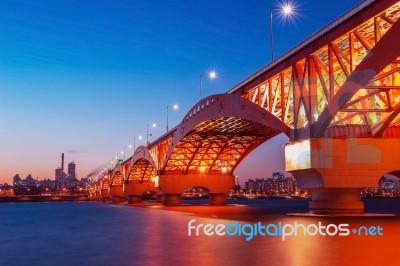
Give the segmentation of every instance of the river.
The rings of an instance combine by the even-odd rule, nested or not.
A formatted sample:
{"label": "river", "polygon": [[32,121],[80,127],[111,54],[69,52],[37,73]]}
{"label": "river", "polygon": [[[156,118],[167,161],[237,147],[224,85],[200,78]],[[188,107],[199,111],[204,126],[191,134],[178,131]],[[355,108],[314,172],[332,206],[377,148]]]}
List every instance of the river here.
{"label": "river", "polygon": [[[217,208],[201,206],[186,206],[184,211],[165,211],[164,207],[159,206],[142,208],[92,202],[13,203],[0,204],[0,265],[128,265],[300,265],[398,265],[400,250],[400,217],[382,218],[342,218],[294,217],[283,214],[284,210],[293,211],[293,205],[302,212],[307,205],[306,201],[256,201],[252,202],[236,201],[234,206]],[[363,230],[360,236],[351,232],[349,236],[307,235],[288,236],[283,241],[281,236],[255,236],[250,240],[246,240],[246,235],[238,236],[206,236],[202,230],[197,237],[194,229],[188,237],[188,222],[195,218],[193,225],[204,224],[234,224],[238,219],[241,224],[258,222],[253,209],[258,208],[257,212],[261,212],[258,220],[264,224],[319,224],[348,224],[349,229],[376,226],[382,227],[382,235],[366,236]],[[400,213],[400,200],[376,200],[367,202],[367,211]],[[202,208],[209,211],[203,215],[195,208]],[[253,213],[251,217],[246,220],[246,213]],[[234,212],[239,213],[236,221]]]}

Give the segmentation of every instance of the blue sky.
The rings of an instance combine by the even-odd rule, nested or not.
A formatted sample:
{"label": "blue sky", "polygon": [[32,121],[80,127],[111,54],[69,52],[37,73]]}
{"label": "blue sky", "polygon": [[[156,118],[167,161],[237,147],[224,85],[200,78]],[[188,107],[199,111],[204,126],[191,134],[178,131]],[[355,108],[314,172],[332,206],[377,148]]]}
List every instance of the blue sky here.
{"label": "blue sky", "polygon": [[[146,135],[146,124],[155,122],[158,126],[153,131],[153,140],[165,132],[166,106],[176,103],[180,106],[179,110],[170,113],[170,127],[177,125],[191,106],[199,100],[199,75],[213,69],[218,72],[218,78],[212,81],[205,79],[203,83],[203,95],[223,93],[270,62],[269,29],[269,7],[279,5],[279,1],[241,0],[229,0],[213,1],[208,0],[188,1],[163,0],[147,1],[88,0],[74,1],[36,1],[4,0],[0,12],[0,182],[11,182],[12,177],[17,173],[24,177],[29,174],[40,179],[54,178],[54,169],[60,165],[61,152],[65,152],[66,162],[75,161],[79,178],[84,177],[92,170],[105,164],[128,144],[132,144],[133,136]],[[275,10],[273,20],[276,57],[280,55],[355,5],[359,1],[326,1],[310,0],[295,2],[297,13],[289,20],[283,20]],[[283,152],[280,145],[286,141],[284,137],[279,137],[254,152],[237,170],[241,179],[270,176],[271,171],[283,170]],[[280,157],[270,156],[271,153],[281,153]]]}

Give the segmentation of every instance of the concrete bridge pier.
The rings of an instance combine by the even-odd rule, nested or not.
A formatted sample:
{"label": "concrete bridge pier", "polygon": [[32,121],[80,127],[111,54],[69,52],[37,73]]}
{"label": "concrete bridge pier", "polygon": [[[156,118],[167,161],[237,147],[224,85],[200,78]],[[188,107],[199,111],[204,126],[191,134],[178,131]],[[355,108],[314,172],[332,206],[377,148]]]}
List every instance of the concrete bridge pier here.
{"label": "concrete bridge pier", "polygon": [[102,199],[101,192],[100,190],[97,190],[94,196],[94,200],[96,201],[100,201]]}
{"label": "concrete bridge pier", "polygon": [[163,201],[163,194],[157,194],[157,203],[162,203]]}
{"label": "concrete bridge pier", "polygon": [[108,189],[103,189],[101,192],[101,201],[105,202],[110,200],[110,194]]}
{"label": "concrete bridge pier", "polygon": [[147,191],[155,191],[153,182],[147,181],[143,182],[139,181],[130,181],[127,183],[125,183],[124,188],[124,192],[127,198],[129,204],[133,204],[141,202],[143,194]]}
{"label": "concrete bridge pier", "polygon": [[310,213],[319,214],[364,214],[364,203],[361,198],[361,188],[317,188],[315,189],[311,189],[311,193],[312,199],[309,204]]}
{"label": "concrete bridge pier", "polygon": [[111,198],[111,201],[115,203],[122,202],[126,201],[126,197],[124,192],[123,189],[122,185],[120,186],[111,186],[110,189],[109,193]]}
{"label": "concrete bridge pier", "polygon": [[142,195],[127,195],[127,199],[129,204],[133,204],[138,203],[142,201]]}
{"label": "concrete bridge pier", "polygon": [[361,192],[362,188],[371,187],[377,187],[380,178],[386,174],[395,173],[399,173],[400,165],[397,158],[400,158],[400,139],[394,138],[353,138],[341,139],[325,138],[323,139],[308,139],[289,143],[285,148],[286,171],[290,172],[295,176],[298,187],[310,189],[312,199],[309,204],[311,213],[320,214],[360,214],[364,213],[364,203],[361,198]]}
{"label": "concrete bridge pier", "polygon": [[111,201],[114,203],[124,202],[126,201],[126,197],[124,196],[111,196]]}
{"label": "concrete bridge pier", "polygon": [[226,198],[226,193],[209,193],[209,205],[215,206],[226,205],[227,197]]}
{"label": "concrete bridge pier", "polygon": [[173,206],[180,205],[181,203],[181,194],[179,193],[164,193],[163,196],[163,201],[162,201],[164,205],[169,206]]}
{"label": "concrete bridge pier", "polygon": [[226,196],[234,185],[235,179],[233,175],[223,174],[190,174],[186,175],[159,175],[159,186],[164,193],[163,200],[164,205],[181,205],[180,195],[188,188],[193,187],[203,187],[209,189],[209,205],[226,205]]}

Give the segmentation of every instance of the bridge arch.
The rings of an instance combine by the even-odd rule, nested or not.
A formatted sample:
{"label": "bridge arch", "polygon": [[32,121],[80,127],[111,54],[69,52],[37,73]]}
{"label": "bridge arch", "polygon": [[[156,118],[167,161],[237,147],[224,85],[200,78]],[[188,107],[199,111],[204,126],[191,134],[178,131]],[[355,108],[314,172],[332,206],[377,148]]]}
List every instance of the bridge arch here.
{"label": "bridge arch", "polygon": [[100,181],[100,195],[103,201],[107,201],[109,199],[110,195],[109,191],[110,189],[110,178],[108,177],[103,177]]}
{"label": "bridge arch", "polygon": [[264,142],[277,135],[284,132],[291,139],[291,129],[271,113],[251,102],[236,95],[228,94],[220,94],[210,96],[197,103],[186,115],[175,131],[164,161],[160,170],[164,174],[189,174],[193,173],[198,174],[232,174],[237,165],[253,150]]}
{"label": "bridge arch", "polygon": [[157,173],[157,169],[153,159],[147,147],[141,145],[135,152],[131,159],[129,163],[130,165],[127,172],[124,183],[124,191],[128,199],[128,203],[135,203],[141,201],[144,193],[148,191],[154,191],[158,190],[154,186],[154,180]]}
{"label": "bridge arch", "polygon": [[113,202],[121,202],[126,200],[126,198],[123,189],[124,182],[122,181],[124,180],[123,167],[122,165],[118,165],[111,174],[110,178],[109,191],[110,197]]}
{"label": "bridge arch", "polygon": [[136,182],[140,182],[142,183],[146,181],[150,181],[156,176],[157,172],[156,166],[152,157],[147,147],[143,146],[137,147],[137,149],[131,159],[129,165],[130,163],[125,179],[125,183],[128,183],[132,181]]}
{"label": "bridge arch", "polygon": [[113,170],[110,174],[110,187],[115,186],[122,186],[124,178],[124,174],[123,167],[122,165],[118,164]]}

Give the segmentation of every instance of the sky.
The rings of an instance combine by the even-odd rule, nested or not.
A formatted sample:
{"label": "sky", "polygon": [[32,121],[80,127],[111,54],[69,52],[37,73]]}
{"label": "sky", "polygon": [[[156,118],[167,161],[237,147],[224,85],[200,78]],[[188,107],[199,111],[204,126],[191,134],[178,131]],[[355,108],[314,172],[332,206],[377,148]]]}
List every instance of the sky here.
{"label": "sky", "polygon": [[[169,112],[169,128],[179,124],[186,113],[199,99],[199,75],[214,69],[219,75],[215,80],[203,79],[203,96],[224,93],[270,62],[269,25],[269,8],[279,6],[280,1],[256,0],[180,0],[82,0],[78,1],[64,0],[3,0],[0,12],[0,182],[12,183],[12,177],[18,173],[23,179],[29,174],[40,179],[54,178],[54,169],[60,167],[61,153],[65,153],[65,163],[76,162],[78,178],[85,177],[96,169],[105,165],[129,144],[133,144],[134,136],[146,136],[146,125],[156,123],[157,127],[151,130],[153,140],[165,133],[166,105],[179,104],[179,110]],[[274,56],[281,55],[355,5],[358,1],[307,0],[294,2],[295,12],[290,18],[284,19],[276,9],[273,13]],[[285,136],[279,136],[264,144],[247,157],[235,171],[241,183],[250,178],[270,177],[272,171],[284,171],[284,156],[281,144],[288,142]],[[126,148],[127,157],[133,150]],[[137,140],[137,146],[145,142]]]}

